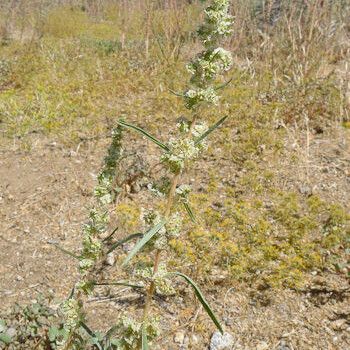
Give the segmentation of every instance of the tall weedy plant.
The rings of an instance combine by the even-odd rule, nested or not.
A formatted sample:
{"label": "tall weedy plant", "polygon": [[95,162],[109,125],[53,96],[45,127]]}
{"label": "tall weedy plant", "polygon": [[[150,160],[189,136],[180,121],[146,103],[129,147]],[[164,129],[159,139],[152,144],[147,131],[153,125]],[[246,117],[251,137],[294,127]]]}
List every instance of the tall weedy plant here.
{"label": "tall weedy plant", "polygon": [[[198,30],[198,36],[205,48],[186,66],[191,75],[188,89],[183,94],[176,94],[183,98],[186,107],[189,111],[189,118],[183,120],[177,124],[177,136],[164,143],[157,139],[141,128],[120,120],[105,163],[105,167],[98,177],[99,184],[94,192],[97,205],[90,213],[89,223],[84,226],[83,250],[80,256],[75,256],[79,261],[81,280],[74,288],[70,297],[64,304],[62,308],[66,316],[65,328],[68,334],[62,348],[67,349],[74,348],[79,340],[78,330],[82,328],[95,339],[94,346],[100,349],[149,349],[148,343],[159,334],[157,318],[152,315],[152,301],[155,293],[170,295],[174,293],[172,278],[181,277],[193,288],[196,296],[218,329],[223,332],[221,325],[199,288],[191,278],[181,272],[168,272],[164,256],[170,248],[168,242],[181,234],[182,218],[180,210],[182,206],[191,219],[196,221],[189,202],[190,186],[182,182],[183,174],[207,147],[207,137],[224,122],[227,117],[223,117],[210,127],[201,118],[201,109],[209,104],[218,104],[219,100],[218,91],[227,84],[217,85],[217,77],[230,69],[232,62],[231,54],[219,46],[220,39],[231,34],[233,18],[229,14],[229,0],[212,0],[210,6],[205,9],[205,20]],[[142,209],[142,218],[145,229],[145,234],[133,234],[118,242],[111,243],[106,234],[109,219],[107,205],[112,202],[116,160],[119,155],[120,128],[129,128],[141,134],[156,144],[163,152],[160,159],[168,173],[168,181],[163,182],[162,186],[153,186],[152,190],[164,200],[164,210],[160,212],[154,209]],[[123,282],[111,282],[110,284],[126,285],[132,288],[143,288],[146,294],[142,319],[137,321],[125,316],[121,317],[118,324],[108,331],[105,337],[99,339],[85,323],[83,309],[84,297],[93,291],[96,285],[109,283],[99,281],[98,266],[105,256],[123,243],[136,237],[140,237],[123,262],[123,267],[128,267],[132,274],[130,279],[137,280],[136,285]],[[153,263],[138,263],[131,267],[131,260],[143,250],[154,251]],[[112,334],[118,337],[112,341]]]}

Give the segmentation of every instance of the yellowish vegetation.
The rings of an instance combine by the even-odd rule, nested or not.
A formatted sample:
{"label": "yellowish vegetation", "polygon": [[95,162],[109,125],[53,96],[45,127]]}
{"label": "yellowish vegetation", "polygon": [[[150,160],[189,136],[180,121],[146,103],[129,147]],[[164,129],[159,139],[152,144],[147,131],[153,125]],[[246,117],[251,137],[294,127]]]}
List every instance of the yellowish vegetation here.
{"label": "yellowish vegetation", "polygon": [[[188,232],[185,239],[171,241],[177,259],[182,259],[184,264],[197,262],[199,276],[210,278],[215,267],[229,271],[229,279],[261,280],[273,286],[297,286],[303,282],[305,272],[322,269],[336,263],[338,251],[349,247],[349,216],[344,208],[314,195],[308,198],[293,192],[286,192],[274,186],[274,171],[259,158],[268,153],[272,162],[278,162],[283,153],[285,130],[281,125],[290,123],[304,126],[305,115],[310,120],[309,128],[336,125],[349,129],[349,124],[343,91],[335,74],[321,74],[319,55],[321,51],[324,67],[334,66],[345,58],[338,31],[333,39],[324,38],[321,31],[315,27],[300,31],[308,34],[308,38],[300,38],[297,25],[313,25],[310,21],[287,28],[287,22],[279,21],[276,30],[265,36],[253,28],[249,18],[244,18],[245,5],[240,2],[234,9],[236,16],[235,38],[231,42],[236,60],[231,82],[224,90],[220,112],[213,108],[203,111],[201,116],[211,122],[223,115],[229,115],[229,119],[221,130],[222,136],[214,139],[207,154],[217,160],[221,157],[232,164],[232,169],[241,169],[245,171],[233,186],[217,181],[216,166],[209,169],[209,179],[204,192],[192,195],[191,204],[201,222]],[[171,123],[186,112],[180,100],[168,90],[181,91],[188,77],[184,64],[198,47],[191,34],[199,21],[200,4],[180,5],[176,9],[135,7],[130,9],[108,2],[97,17],[82,8],[66,6],[50,9],[36,21],[37,36],[32,40],[21,40],[2,31],[3,39],[0,52],[0,128],[4,137],[22,137],[33,132],[39,132],[57,138],[68,144],[75,144],[81,137],[102,135],[121,116],[127,116],[129,120],[141,125],[147,124],[147,130],[157,135]],[[120,224],[128,233],[138,230],[139,210],[132,202],[125,202],[116,208]],[[215,206],[218,191],[224,195],[220,208]],[[2,29],[8,23],[3,12],[0,23]],[[291,162],[298,162],[297,156],[290,155]],[[335,261],[328,257],[330,250]]]}

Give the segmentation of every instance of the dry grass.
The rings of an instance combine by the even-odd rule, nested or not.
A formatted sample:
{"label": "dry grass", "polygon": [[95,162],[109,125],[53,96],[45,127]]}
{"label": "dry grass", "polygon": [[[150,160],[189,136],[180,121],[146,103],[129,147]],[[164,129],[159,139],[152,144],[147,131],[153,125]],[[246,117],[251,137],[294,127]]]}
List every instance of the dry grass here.
{"label": "dry grass", "polygon": [[[257,286],[262,293],[272,287],[302,288],[315,277],[334,281],[335,289],[344,284],[349,270],[349,186],[350,66],[349,27],[350,9],[346,1],[316,0],[305,6],[304,1],[283,1],[238,0],[232,2],[232,11],[235,16],[234,36],[225,44],[233,50],[235,65],[231,73],[232,81],[223,93],[222,110],[210,109],[203,112],[203,118],[213,121],[226,114],[231,117],[220,131],[223,137],[213,141],[204,164],[199,164],[187,181],[199,184],[191,202],[199,218],[199,225],[188,230],[187,241],[173,241],[174,254],[169,259],[190,269],[194,277],[203,276],[209,288],[220,294],[238,280],[242,285]],[[186,112],[180,101],[169,90],[181,91],[188,77],[183,64],[200,48],[193,35],[203,5],[197,1],[120,1],[4,1],[0,6],[0,120],[1,144],[8,146],[12,141],[31,156],[39,169],[41,162],[30,149],[46,152],[39,140],[44,139],[86,154],[104,140],[95,142],[94,138],[102,139],[120,116],[145,128],[163,140],[167,139],[170,124]],[[144,181],[152,180],[153,172],[147,172],[148,178],[137,185],[142,189],[140,193],[128,193],[117,209],[121,228],[136,230],[138,214],[133,201],[137,195],[146,201]],[[141,148],[151,166],[157,161],[154,149],[130,135],[127,142],[131,154]],[[81,178],[87,180],[86,167],[71,170],[77,184]],[[22,220],[41,222],[41,218],[18,209]],[[317,348],[317,332],[313,330],[312,346],[302,341],[300,349]],[[4,222],[10,227],[12,211],[17,210],[13,198]],[[70,222],[69,203],[62,208],[64,223]],[[78,249],[79,236],[72,233],[75,242],[66,242],[69,247]],[[11,164],[11,152],[6,150],[4,164]],[[4,167],[3,179],[14,176],[15,168],[8,173]],[[99,152],[94,159],[85,158],[96,165],[102,156]],[[315,306],[314,326],[317,326],[318,310]],[[250,318],[253,306],[246,306]],[[331,335],[325,341],[331,349]],[[84,200],[82,194],[78,201],[77,208]],[[59,161],[64,168],[65,155]],[[243,289],[241,298],[249,298]],[[198,269],[190,268],[194,260]]]}

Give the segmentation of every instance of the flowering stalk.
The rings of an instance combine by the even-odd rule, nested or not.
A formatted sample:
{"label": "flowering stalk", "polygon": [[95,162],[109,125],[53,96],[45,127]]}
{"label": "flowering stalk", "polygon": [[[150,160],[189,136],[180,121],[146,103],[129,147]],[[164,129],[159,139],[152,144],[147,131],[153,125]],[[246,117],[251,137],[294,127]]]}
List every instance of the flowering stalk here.
{"label": "flowering stalk", "polygon": [[104,160],[103,168],[98,176],[98,183],[94,190],[95,206],[89,211],[89,219],[87,223],[83,225],[83,247],[81,253],[78,257],[79,263],[80,280],[73,289],[70,297],[61,306],[61,310],[65,317],[64,329],[68,332],[68,337],[64,344],[62,344],[61,349],[66,350],[70,349],[74,341],[75,333],[85,321],[85,316],[83,308],[84,296],[91,293],[95,285],[94,273],[98,262],[102,260],[105,255],[103,244],[107,232],[109,221],[109,205],[113,202],[116,192],[115,184],[117,163],[122,153],[121,143],[122,135],[122,128],[119,126],[112,131],[112,140],[107,155]]}
{"label": "flowering stalk", "polygon": [[[190,186],[182,183],[182,175],[207,147],[206,137],[223,123],[227,117],[222,118],[209,128],[205,122],[200,122],[200,108],[209,104],[217,104],[219,100],[217,92],[221,87],[215,86],[217,77],[230,69],[232,62],[231,53],[218,46],[220,40],[232,33],[232,18],[229,14],[229,0],[212,0],[210,5],[205,10],[205,20],[198,30],[198,37],[202,42],[204,50],[192,59],[187,68],[191,76],[188,89],[181,95],[190,115],[190,121],[184,120],[177,124],[178,138],[173,137],[165,144],[157,139],[141,128],[120,120],[105,162],[105,167],[98,177],[98,185],[95,189],[96,206],[90,211],[89,222],[84,226],[83,250],[78,258],[81,276],[81,280],[76,286],[77,290],[62,307],[67,317],[65,326],[70,334],[64,348],[68,350],[74,340],[74,333],[80,327],[88,329],[84,322],[83,303],[83,296],[90,293],[97,284],[95,274],[96,268],[106,254],[120,245],[118,242],[110,247],[105,248],[105,237],[109,223],[108,206],[113,200],[116,162],[120,154],[120,128],[129,128],[140,133],[161,148],[163,152],[160,159],[171,178],[160,185],[154,184],[151,188],[152,192],[165,198],[165,208],[162,214],[154,210],[142,209],[142,220],[146,231],[137,242],[124,261],[123,266],[127,265],[144,247],[155,250],[153,264],[137,264],[133,270],[133,278],[138,280],[137,288],[146,288],[146,296],[143,313],[142,321],[138,322],[127,317],[121,317],[117,326],[113,331],[118,333],[117,349],[124,350],[140,349],[144,350],[148,349],[148,341],[158,336],[157,318],[150,317],[152,300],[155,292],[165,295],[174,295],[174,289],[171,284],[171,277],[180,277],[190,284],[202,305],[219,330],[223,332],[222,327],[196,284],[187,276],[179,272],[168,272],[166,265],[162,260],[162,252],[169,249],[169,241],[181,234],[182,218],[177,208],[182,205],[190,217],[194,222],[194,216],[189,203]],[[121,241],[133,239],[139,234],[132,234]]]}
{"label": "flowering stalk", "polygon": [[[197,158],[200,152],[206,148],[206,142],[196,143],[196,141],[207,129],[206,124],[196,124],[198,116],[198,108],[204,103],[217,103],[219,99],[213,84],[218,75],[230,69],[232,62],[232,58],[230,53],[221,47],[216,47],[218,42],[221,38],[231,34],[232,16],[228,15],[229,5],[229,0],[213,0],[211,4],[205,11],[205,21],[198,31],[198,36],[202,40],[205,50],[196,56],[187,66],[188,71],[192,74],[190,81],[191,87],[183,95],[185,106],[192,111],[192,120],[188,123],[184,122],[179,124],[180,137],[177,139],[171,139],[168,144],[168,150],[162,155],[161,160],[173,175],[167,195],[166,208],[163,215],[167,223],[171,222],[171,214],[176,204],[177,196],[181,202],[187,203],[187,199],[190,189],[188,185],[182,185],[177,191],[177,187],[181,180],[181,176],[186,166],[188,166],[191,160]],[[147,291],[142,323],[146,324],[148,321],[152,298],[156,288],[156,282],[153,278]],[[161,262],[161,252],[168,247],[162,246],[156,250],[154,260],[152,277],[156,276]],[[167,227],[165,227],[165,234],[169,234]]]}

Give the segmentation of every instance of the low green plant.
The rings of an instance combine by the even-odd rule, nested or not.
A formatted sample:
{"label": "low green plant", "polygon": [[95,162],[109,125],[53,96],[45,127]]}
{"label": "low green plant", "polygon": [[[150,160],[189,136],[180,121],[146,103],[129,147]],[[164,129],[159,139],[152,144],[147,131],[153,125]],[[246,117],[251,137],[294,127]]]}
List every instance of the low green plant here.
{"label": "low green plant", "polygon": [[[97,203],[89,213],[89,222],[84,225],[83,249],[79,255],[65,251],[78,260],[81,279],[74,287],[70,296],[62,305],[62,310],[66,317],[64,328],[70,333],[62,348],[66,350],[76,348],[75,342],[79,339],[78,333],[83,329],[95,340],[94,346],[99,349],[149,349],[149,343],[159,335],[159,322],[152,309],[152,301],[156,292],[165,295],[174,295],[173,279],[177,277],[182,279],[190,285],[199,301],[218,329],[223,332],[221,324],[196,283],[189,277],[181,272],[171,272],[162,258],[171,249],[170,241],[181,235],[183,218],[182,213],[188,214],[190,220],[195,221],[195,215],[190,206],[189,195],[191,187],[183,182],[183,175],[207,148],[207,138],[213,132],[226,120],[227,116],[223,117],[210,127],[200,119],[207,105],[219,103],[218,91],[226,85],[218,82],[217,77],[229,69],[232,64],[231,53],[218,46],[220,39],[231,34],[232,17],[228,14],[229,0],[213,0],[205,11],[205,21],[197,31],[205,49],[193,58],[186,67],[191,75],[189,88],[183,93],[175,93],[183,98],[184,103],[190,114],[190,118],[182,118],[177,125],[177,135],[170,138],[168,142],[163,142],[141,128],[120,119],[103,169],[98,178],[98,185],[93,193]],[[167,181],[163,181],[163,186],[155,186],[151,189],[159,198],[155,206],[162,207],[161,212],[155,208],[142,208],[141,213],[143,225],[145,229],[144,234],[134,233],[120,241],[112,242],[111,235],[107,235],[109,219],[108,205],[113,202],[117,160],[120,155],[121,129],[129,129],[137,132],[158,146],[162,153],[160,160],[168,174]],[[94,287],[103,284],[120,285],[144,290],[145,300],[142,318],[138,321],[125,314],[107,334],[116,336],[117,342],[103,342],[107,338],[98,336],[87,326],[83,309],[85,296],[92,292]],[[139,237],[139,239],[125,258],[122,265],[130,274],[130,280],[139,280],[135,282],[123,281],[118,282],[108,281],[101,281],[98,271],[105,256],[125,243]],[[131,268],[131,263],[143,250],[149,255],[153,253],[153,262],[140,260]]]}
{"label": "low green plant", "polygon": [[[60,340],[58,333],[63,331],[63,327],[59,326],[52,326],[59,323],[59,318],[55,309],[48,304],[52,301],[51,297],[46,298],[42,295],[38,295],[32,303],[24,306],[16,303],[10,310],[0,315],[0,348],[9,350],[34,348],[42,350],[45,349],[55,349]],[[55,329],[58,329],[54,338]]]}

